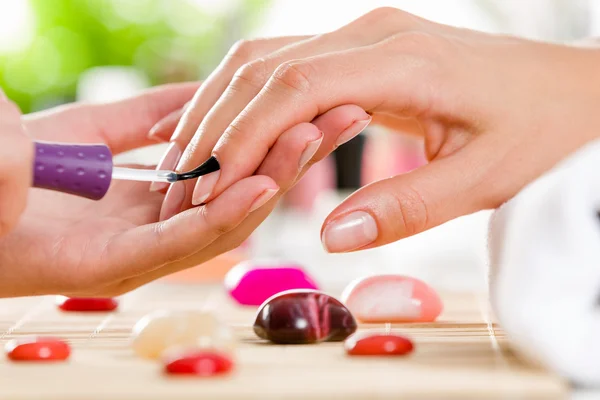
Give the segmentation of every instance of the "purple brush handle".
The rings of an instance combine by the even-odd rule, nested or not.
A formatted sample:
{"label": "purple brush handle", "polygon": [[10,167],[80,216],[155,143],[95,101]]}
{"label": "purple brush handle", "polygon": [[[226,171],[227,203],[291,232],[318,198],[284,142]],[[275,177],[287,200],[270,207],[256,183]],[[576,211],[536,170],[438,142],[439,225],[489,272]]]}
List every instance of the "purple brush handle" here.
{"label": "purple brush handle", "polygon": [[105,145],[101,144],[88,145],[35,142],[34,180],[32,186],[71,194],[95,200],[101,199],[107,192],[111,182],[113,163],[111,150]]}

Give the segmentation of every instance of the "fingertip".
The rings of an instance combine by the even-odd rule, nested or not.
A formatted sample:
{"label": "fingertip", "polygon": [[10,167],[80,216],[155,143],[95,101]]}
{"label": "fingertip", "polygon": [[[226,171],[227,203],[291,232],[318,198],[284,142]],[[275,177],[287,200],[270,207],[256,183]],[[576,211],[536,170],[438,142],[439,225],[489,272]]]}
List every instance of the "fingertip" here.
{"label": "fingertip", "polygon": [[330,253],[340,253],[358,250],[370,245],[376,241],[379,235],[378,225],[375,219],[368,210],[359,209],[340,215],[336,215],[331,217],[328,222],[324,223],[321,230],[321,241],[325,250]]}
{"label": "fingertip", "polygon": [[371,115],[359,106],[351,104],[347,104],[332,108],[314,119],[312,123],[322,130],[335,131],[341,132],[353,123],[353,122],[366,120],[371,118]]}
{"label": "fingertip", "polygon": [[265,175],[255,175],[244,179],[239,183],[242,183],[248,187],[252,188],[257,191],[274,190],[279,190],[280,188],[276,181],[270,177]]}
{"label": "fingertip", "polygon": [[148,134],[148,138],[155,141],[163,143],[169,141],[173,135],[175,131],[183,113],[183,109],[179,109],[169,114],[158,122],[150,129]]}

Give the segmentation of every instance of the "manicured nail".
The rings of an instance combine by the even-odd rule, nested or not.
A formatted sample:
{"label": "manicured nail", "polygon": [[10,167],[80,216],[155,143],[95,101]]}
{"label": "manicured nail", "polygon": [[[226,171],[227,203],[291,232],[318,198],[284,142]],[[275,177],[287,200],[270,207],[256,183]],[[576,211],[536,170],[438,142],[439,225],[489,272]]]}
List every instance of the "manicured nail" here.
{"label": "manicured nail", "polygon": [[322,237],[322,243],[327,251],[333,253],[349,251],[362,247],[371,243],[378,237],[378,230],[376,222],[369,213],[361,211],[356,211],[342,217],[329,223],[324,230]]}
{"label": "manicured nail", "polygon": [[160,214],[160,221],[166,220],[177,214],[181,209],[181,207],[185,198],[185,186],[183,182],[174,182],[170,187],[167,193],[162,206]]}
{"label": "manicured nail", "polygon": [[[181,150],[176,142],[171,142],[163,156],[159,162],[156,170],[173,170],[176,166],[182,154]],[[150,191],[157,191],[166,188],[169,184],[163,182],[153,182],[150,186]]]}
{"label": "manicured nail", "polygon": [[339,146],[347,142],[359,134],[368,126],[372,119],[371,117],[367,118],[369,119],[356,121],[342,132],[339,136],[336,142],[336,146]]}
{"label": "manicured nail", "polygon": [[299,164],[299,168],[302,169],[308,162],[316,153],[320,146],[324,137],[321,132],[321,137],[315,140],[308,142],[308,143],[300,158]]}
{"label": "manicured nail", "polygon": [[220,174],[220,170],[199,177],[196,184],[192,197],[192,205],[198,205],[204,203],[209,197],[213,191],[216,184],[219,178]]}
{"label": "manicured nail", "polygon": [[250,212],[252,212],[263,206],[265,204],[279,191],[279,187],[278,189],[268,189],[266,190],[260,195],[255,200],[252,204],[250,208]]}
{"label": "manicured nail", "polygon": [[160,132],[170,125],[175,125],[181,118],[184,111],[180,109],[172,112],[166,116],[154,125],[150,130],[148,134],[148,138],[157,140],[162,141],[168,141],[170,138],[165,138],[158,136]]}

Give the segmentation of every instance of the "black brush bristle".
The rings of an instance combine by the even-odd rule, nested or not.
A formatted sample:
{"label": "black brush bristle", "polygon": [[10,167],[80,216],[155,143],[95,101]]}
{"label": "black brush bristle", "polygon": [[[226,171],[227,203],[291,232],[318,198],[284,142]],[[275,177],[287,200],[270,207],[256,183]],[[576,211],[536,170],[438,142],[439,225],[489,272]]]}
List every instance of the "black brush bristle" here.
{"label": "black brush bristle", "polygon": [[177,174],[177,181],[179,181],[196,178],[219,170],[220,166],[218,160],[214,156],[211,157],[201,165],[195,169],[181,174]]}

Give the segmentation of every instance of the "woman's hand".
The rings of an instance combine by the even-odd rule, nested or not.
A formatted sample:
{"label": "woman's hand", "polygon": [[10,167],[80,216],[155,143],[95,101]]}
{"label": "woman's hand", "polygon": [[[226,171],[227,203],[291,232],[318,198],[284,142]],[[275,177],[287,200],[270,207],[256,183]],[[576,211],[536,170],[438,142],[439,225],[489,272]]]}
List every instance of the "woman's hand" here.
{"label": "woman's hand", "polygon": [[[404,129],[423,136],[429,163],[409,173],[376,182],[356,192],[333,211],[324,223],[322,238],[327,251],[342,252],[375,247],[421,232],[459,216],[498,206],[570,152],[599,135],[600,78],[596,72],[600,61],[598,50],[543,43],[475,32],[433,23],[392,8],[382,8],[374,11],[333,32],[306,38],[271,39],[245,43],[235,47],[219,68],[199,90],[187,109],[171,141],[184,151],[176,169],[184,170],[197,165],[213,154],[220,162],[221,171],[185,185],[184,196],[167,196],[164,207],[174,210],[187,210],[194,203],[210,201],[232,185],[260,169],[280,134],[296,124],[310,121],[335,107],[346,104],[358,105],[372,116],[373,122]],[[366,118],[357,120],[335,139],[321,144],[318,155],[324,156],[359,132],[370,121]]]}
{"label": "woman's hand", "polygon": [[[238,246],[268,215],[275,204],[274,198],[285,192],[298,177],[302,154],[308,150],[311,155],[318,149],[313,145],[338,134],[338,130],[352,119],[364,115],[364,111],[354,106],[338,107],[309,124],[299,124],[279,137],[261,171],[257,175],[238,181],[206,205],[187,210],[168,220],[159,223],[159,214],[164,194],[150,191],[147,183],[114,180],[107,195],[100,201],[39,189],[31,189],[27,207],[16,227],[0,241],[0,297],[45,294],[61,294],[73,296],[112,296],[126,292],[165,275],[200,264]],[[23,125],[34,140],[86,143],[106,143],[114,154],[154,143],[147,137],[149,129],[161,119],[181,108],[197,88],[198,84],[178,84],[154,89],[135,97],[114,103],[98,105],[73,104],[22,117]]]}
{"label": "woman's hand", "polygon": [[7,99],[0,88],[0,211],[0,237],[9,233],[18,222],[26,206],[28,191],[32,183],[33,151],[33,144],[26,132],[21,122],[21,113],[18,107]]}

